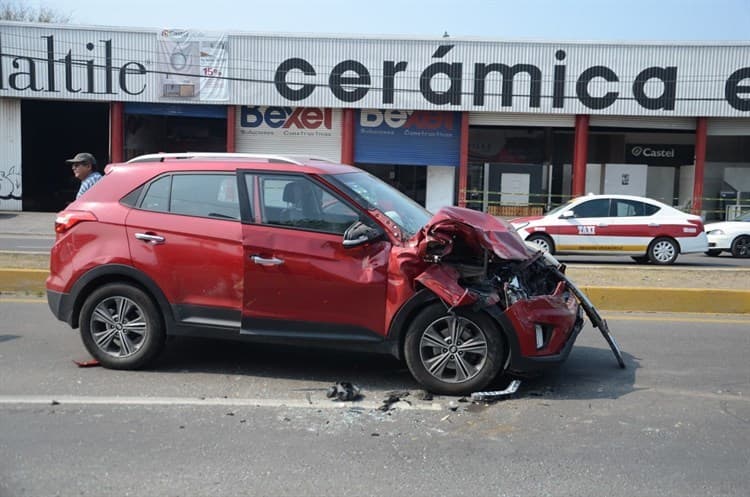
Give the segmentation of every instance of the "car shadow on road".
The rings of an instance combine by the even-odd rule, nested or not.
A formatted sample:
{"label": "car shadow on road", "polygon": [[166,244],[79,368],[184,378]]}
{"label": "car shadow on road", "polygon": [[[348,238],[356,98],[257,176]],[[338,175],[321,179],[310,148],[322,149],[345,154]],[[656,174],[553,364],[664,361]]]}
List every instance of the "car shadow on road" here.
{"label": "car shadow on road", "polygon": [[626,366],[625,370],[619,367],[610,349],[584,346],[575,346],[567,361],[558,368],[538,377],[526,380],[519,389],[518,396],[526,396],[545,397],[557,399],[616,399],[635,391],[636,372],[640,367],[640,359],[626,352],[622,353]]}
{"label": "car shadow on road", "polygon": [[[201,373],[316,382],[331,384],[344,381],[355,383],[370,390],[420,390],[420,386],[412,377],[405,363],[387,355],[325,349],[262,344],[254,344],[185,338],[171,340],[166,350],[155,365],[154,372]],[[626,369],[620,369],[609,349],[583,346],[575,346],[567,362],[534,378],[523,378],[521,386],[515,397],[537,397],[581,399],[617,398],[634,391],[635,377],[639,364],[638,358],[623,352]],[[512,378],[500,375],[486,390],[503,390]]]}
{"label": "car shadow on road", "polygon": [[378,389],[416,389],[420,387],[411,376],[405,364],[388,355],[317,348],[208,340],[181,337],[170,341],[164,353],[154,365],[158,372],[194,372],[250,376],[280,379],[302,380],[329,383],[347,381]]}

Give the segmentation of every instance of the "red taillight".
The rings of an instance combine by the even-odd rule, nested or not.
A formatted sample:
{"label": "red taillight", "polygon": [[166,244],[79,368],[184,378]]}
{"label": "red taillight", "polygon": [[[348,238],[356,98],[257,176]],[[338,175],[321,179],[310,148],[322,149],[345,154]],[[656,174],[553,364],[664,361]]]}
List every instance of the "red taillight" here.
{"label": "red taillight", "polygon": [[92,212],[86,211],[64,211],[59,213],[55,220],[55,233],[63,233],[65,232],[80,222],[91,221],[97,221],[98,219]]}
{"label": "red taillight", "polygon": [[688,222],[691,224],[695,225],[701,232],[704,230],[704,226],[702,220],[700,219],[688,219]]}

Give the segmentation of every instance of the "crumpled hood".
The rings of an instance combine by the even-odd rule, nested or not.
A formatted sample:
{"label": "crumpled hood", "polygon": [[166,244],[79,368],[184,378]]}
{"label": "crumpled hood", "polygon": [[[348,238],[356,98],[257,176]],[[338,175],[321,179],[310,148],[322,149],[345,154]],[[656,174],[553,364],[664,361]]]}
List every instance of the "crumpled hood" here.
{"label": "crumpled hood", "polygon": [[511,225],[507,222],[485,213],[460,207],[447,206],[440,209],[420,231],[411,239],[417,244],[421,256],[426,255],[428,247],[435,242],[444,244],[446,249],[445,253],[449,253],[454,240],[460,238],[467,246],[487,249],[503,259],[515,261],[527,260],[531,255],[530,251]]}

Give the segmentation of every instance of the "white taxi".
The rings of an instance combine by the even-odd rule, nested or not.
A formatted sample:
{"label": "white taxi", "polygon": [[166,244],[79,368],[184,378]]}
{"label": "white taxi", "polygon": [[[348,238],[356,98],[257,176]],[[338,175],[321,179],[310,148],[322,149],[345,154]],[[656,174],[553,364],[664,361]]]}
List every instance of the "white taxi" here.
{"label": "white taxi", "polygon": [[709,247],[702,220],[699,216],[685,213],[665,204],[648,198],[625,195],[589,195],[573,199],[559,206],[543,216],[519,218],[510,221],[523,239],[553,254],[630,255],[637,263],[672,264],[680,253],[694,253],[705,252]]}
{"label": "white taxi", "polygon": [[710,256],[717,256],[724,251],[730,252],[733,257],[750,257],[750,210],[734,220],[715,223],[710,223],[705,225],[705,229],[709,243],[709,250],[705,253]]}

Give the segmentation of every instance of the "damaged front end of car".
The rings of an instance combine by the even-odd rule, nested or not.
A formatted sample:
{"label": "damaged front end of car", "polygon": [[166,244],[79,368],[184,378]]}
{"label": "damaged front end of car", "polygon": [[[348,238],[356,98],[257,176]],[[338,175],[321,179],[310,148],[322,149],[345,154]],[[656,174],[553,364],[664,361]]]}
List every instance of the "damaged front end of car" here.
{"label": "damaged front end of car", "polygon": [[428,289],[440,298],[450,310],[466,306],[487,312],[498,324],[505,336],[509,351],[504,370],[516,374],[526,374],[562,363],[567,357],[584,323],[584,314],[588,315],[594,326],[600,329],[612,348],[620,366],[624,367],[621,354],[604,321],[587,298],[564,274],[565,267],[546,253],[528,247],[507,223],[483,213],[455,207],[447,207],[440,210],[413,240],[417,256],[427,264],[421,273],[415,276],[414,281]]}

